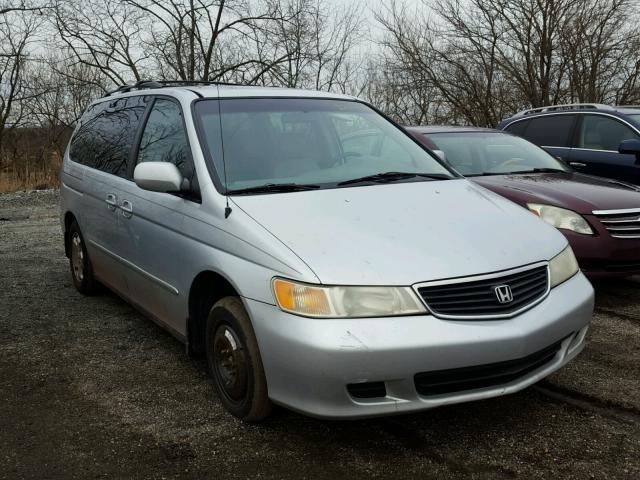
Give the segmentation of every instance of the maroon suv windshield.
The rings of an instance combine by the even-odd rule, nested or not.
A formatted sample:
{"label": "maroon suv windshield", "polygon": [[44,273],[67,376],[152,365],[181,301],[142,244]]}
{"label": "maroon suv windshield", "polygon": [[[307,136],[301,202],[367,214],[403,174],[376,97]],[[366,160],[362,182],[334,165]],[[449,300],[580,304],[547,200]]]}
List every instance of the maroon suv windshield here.
{"label": "maroon suv windshield", "polygon": [[447,162],[459,172],[466,176],[493,175],[542,171],[568,171],[568,167],[554,158],[542,149],[523,139],[512,135],[496,132],[451,132],[449,133],[432,133],[424,135],[437,149],[444,152]]}

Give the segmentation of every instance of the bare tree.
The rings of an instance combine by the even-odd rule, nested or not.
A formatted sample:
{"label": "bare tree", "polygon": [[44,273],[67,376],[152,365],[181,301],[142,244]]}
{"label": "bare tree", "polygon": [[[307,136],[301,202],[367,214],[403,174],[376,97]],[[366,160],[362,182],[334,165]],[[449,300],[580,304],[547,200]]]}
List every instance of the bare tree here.
{"label": "bare tree", "polygon": [[262,30],[267,23],[279,19],[278,13],[269,2],[252,2],[244,0],[125,0],[125,3],[145,16],[150,35],[142,40],[149,57],[153,59],[157,71],[164,77],[186,80],[207,80],[224,77],[230,72],[238,73],[243,72],[249,76],[249,81],[255,81],[269,65],[262,61],[249,46],[251,36]]}
{"label": "bare tree", "polygon": [[[272,8],[278,13],[278,19],[270,24],[267,31],[270,44],[262,43],[264,47],[257,50],[282,60],[263,77],[260,83],[292,87],[345,92],[351,88],[351,82],[357,72],[359,65],[352,53],[361,40],[362,28],[359,19],[363,12],[359,4],[350,4],[343,6],[328,7],[320,0],[271,0]],[[256,45],[261,41],[256,37]]]}
{"label": "bare tree", "polygon": [[36,12],[41,13],[48,8],[48,4],[43,2],[35,1],[22,0],[18,2],[14,1],[2,0],[4,1],[0,1],[0,16],[2,16],[14,12],[20,12],[24,13],[31,12]]}
{"label": "bare tree", "polygon": [[30,126],[40,129],[46,138],[45,148],[54,149],[60,158],[64,150],[66,141],[76,123],[84,112],[91,101],[105,91],[107,80],[99,71],[84,64],[71,64],[67,62],[67,57],[59,54],[50,54],[31,61],[26,70],[27,88],[31,93],[23,108],[28,112]]}
{"label": "bare tree", "polygon": [[3,12],[0,18],[0,151],[2,150],[4,134],[8,130],[14,128],[21,123],[26,113],[23,103],[29,95],[26,85],[24,72],[29,53],[28,48],[41,21],[38,15],[33,15],[19,8],[2,8]]}
{"label": "bare tree", "polygon": [[346,88],[348,56],[356,40],[359,28],[357,7],[346,7],[341,13],[329,12],[320,0],[58,0],[56,6],[55,25],[63,45],[71,52],[73,62],[87,65],[100,71],[115,84],[148,78],[191,80],[227,80],[251,84],[302,85],[325,89]]}
{"label": "bare tree", "polygon": [[139,10],[125,3],[115,0],[57,0],[53,19],[62,45],[72,54],[70,62],[74,64],[83,64],[98,70],[116,84],[123,84],[130,80],[142,80],[145,73],[145,62],[148,58],[141,47],[143,40],[143,15]]}
{"label": "bare tree", "polygon": [[436,88],[444,103],[450,107],[450,121],[493,127],[504,116],[524,107],[534,107],[569,101],[618,101],[623,98],[632,99],[638,90],[638,63],[632,52],[632,45],[638,45],[639,27],[629,12],[638,12],[638,0],[439,0],[434,4],[423,0],[422,15],[409,11],[405,5],[392,1],[389,7],[377,16],[386,33],[383,43],[385,54],[385,65],[404,71],[404,76],[413,80],[415,84],[430,85]]}
{"label": "bare tree", "polygon": [[[504,81],[497,71],[496,38],[499,34],[496,26],[492,26],[493,19],[474,17],[472,23],[462,25],[458,22],[453,25],[434,20],[423,10],[421,14],[393,1],[386,11],[377,14],[377,18],[387,32],[382,43],[384,48],[383,61],[387,70],[395,71],[394,77],[403,79],[405,93],[420,91],[429,92],[430,97],[426,102],[437,106],[440,112],[448,110],[448,121],[455,123],[468,123],[480,125],[493,125],[513,96],[504,90],[498,98],[495,94],[504,89]],[[481,28],[486,28],[485,20],[489,20],[489,28],[495,33],[480,38],[476,32]],[[459,5],[452,2],[451,21],[459,12]],[[411,123],[423,121],[421,115]],[[467,41],[470,36],[474,41]]]}
{"label": "bare tree", "polygon": [[630,12],[638,13],[638,3],[634,0],[590,0],[582,3],[581,7],[569,22],[562,39],[562,54],[566,61],[569,78],[568,97],[569,101],[588,102],[629,102],[634,95],[637,102],[637,86],[640,63],[635,53],[640,42],[640,26],[635,22],[629,22]]}

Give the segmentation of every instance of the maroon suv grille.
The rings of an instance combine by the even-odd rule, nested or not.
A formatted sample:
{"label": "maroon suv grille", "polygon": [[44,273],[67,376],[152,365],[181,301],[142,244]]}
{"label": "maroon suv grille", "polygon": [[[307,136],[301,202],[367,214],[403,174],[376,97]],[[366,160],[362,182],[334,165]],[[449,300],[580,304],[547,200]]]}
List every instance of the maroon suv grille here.
{"label": "maroon suv grille", "polygon": [[619,213],[605,212],[593,212],[613,238],[634,239],[640,239],[640,209],[627,211]]}

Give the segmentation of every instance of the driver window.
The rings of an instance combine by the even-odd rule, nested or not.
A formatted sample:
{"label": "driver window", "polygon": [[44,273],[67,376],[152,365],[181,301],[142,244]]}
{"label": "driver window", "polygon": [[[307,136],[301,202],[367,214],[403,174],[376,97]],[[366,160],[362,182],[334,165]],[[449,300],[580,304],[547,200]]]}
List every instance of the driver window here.
{"label": "driver window", "polygon": [[178,104],[168,99],[158,98],[154,103],[142,136],[138,153],[137,163],[152,161],[161,162],[170,162],[177,166],[183,176],[193,182],[195,173],[190,153],[186,132],[184,128],[181,109]]}
{"label": "driver window", "polygon": [[630,128],[618,121],[612,118],[598,115],[585,115],[581,126],[578,145],[579,148],[594,150],[604,150],[617,152],[621,141],[640,138]]}

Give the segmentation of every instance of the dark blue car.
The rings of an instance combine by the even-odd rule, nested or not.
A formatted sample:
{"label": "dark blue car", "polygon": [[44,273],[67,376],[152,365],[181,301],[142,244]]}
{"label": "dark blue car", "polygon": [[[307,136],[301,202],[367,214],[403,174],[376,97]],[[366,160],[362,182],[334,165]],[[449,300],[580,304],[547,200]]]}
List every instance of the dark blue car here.
{"label": "dark blue car", "polygon": [[544,107],[526,110],[502,121],[498,128],[523,137],[547,150],[551,154],[565,161],[575,169],[583,173],[616,179],[640,185],[640,106],[612,106],[596,104],[574,104]]}

